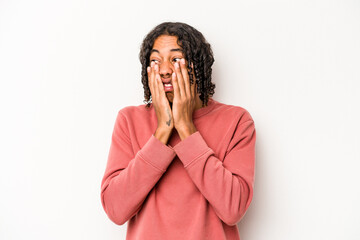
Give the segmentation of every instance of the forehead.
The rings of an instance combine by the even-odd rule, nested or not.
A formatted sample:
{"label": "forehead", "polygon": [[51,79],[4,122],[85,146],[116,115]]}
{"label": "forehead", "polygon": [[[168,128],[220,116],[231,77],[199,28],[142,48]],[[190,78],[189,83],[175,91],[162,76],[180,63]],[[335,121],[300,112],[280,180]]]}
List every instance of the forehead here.
{"label": "forehead", "polygon": [[155,39],[152,50],[156,50],[159,51],[160,55],[162,53],[170,52],[173,49],[177,49],[181,48],[177,43],[177,36],[162,35]]}

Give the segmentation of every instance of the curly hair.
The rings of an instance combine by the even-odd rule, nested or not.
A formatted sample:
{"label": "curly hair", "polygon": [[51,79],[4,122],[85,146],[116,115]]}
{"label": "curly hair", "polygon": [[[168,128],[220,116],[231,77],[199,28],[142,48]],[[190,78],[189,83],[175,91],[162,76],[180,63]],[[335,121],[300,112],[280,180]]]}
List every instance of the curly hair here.
{"label": "curly hair", "polygon": [[155,40],[162,35],[177,36],[177,44],[181,47],[186,59],[188,62],[188,71],[191,85],[194,81],[192,73],[191,75],[192,69],[191,63],[193,63],[195,78],[197,85],[197,92],[201,94],[199,96],[202,101],[202,106],[207,106],[208,100],[214,93],[215,84],[211,82],[212,66],[214,62],[213,52],[210,45],[199,31],[187,24],[179,22],[164,22],[155,27],[147,34],[142,43],[139,55],[139,58],[142,65],[142,75],[141,79],[144,90],[144,95],[146,107],[150,107],[150,103],[152,102],[150,89],[148,85],[148,81],[147,68],[150,64],[150,56]]}

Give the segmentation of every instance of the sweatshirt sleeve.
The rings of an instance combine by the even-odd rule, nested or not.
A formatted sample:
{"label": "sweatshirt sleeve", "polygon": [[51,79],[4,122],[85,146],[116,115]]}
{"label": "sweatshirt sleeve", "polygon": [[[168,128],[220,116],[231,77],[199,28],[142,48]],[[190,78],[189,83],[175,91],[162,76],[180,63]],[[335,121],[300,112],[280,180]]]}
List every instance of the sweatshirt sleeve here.
{"label": "sweatshirt sleeve", "polygon": [[173,147],[177,155],[182,162],[191,179],[213,208],[216,213],[221,220],[228,225],[235,225],[244,215],[251,202],[253,194],[254,177],[255,155],[255,147],[256,135],[254,123],[252,118],[238,125],[229,144],[228,143],[226,154],[223,162],[216,157],[213,150],[206,143],[199,131],[195,132]]}
{"label": "sweatshirt sleeve", "polygon": [[102,205],[107,215],[115,224],[122,225],[136,214],[140,210],[143,203],[148,194],[166,170],[168,166],[176,155],[172,148],[164,144],[153,135],[151,136],[142,148],[135,155],[129,136],[126,119],[120,110],[117,117],[113,131],[112,138],[106,169],[101,184],[101,199]]}

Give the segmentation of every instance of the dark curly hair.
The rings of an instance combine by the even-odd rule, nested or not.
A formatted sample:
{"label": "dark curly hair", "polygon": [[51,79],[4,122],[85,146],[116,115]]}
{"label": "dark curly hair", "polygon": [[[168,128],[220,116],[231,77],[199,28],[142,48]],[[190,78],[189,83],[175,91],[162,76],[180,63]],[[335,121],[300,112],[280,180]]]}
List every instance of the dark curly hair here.
{"label": "dark curly hair", "polygon": [[139,58],[142,65],[142,82],[144,90],[144,103],[147,103],[146,107],[150,107],[151,99],[151,93],[148,84],[147,68],[150,64],[150,55],[155,41],[159,36],[164,35],[175,36],[178,38],[177,43],[182,49],[186,59],[188,62],[188,70],[191,85],[194,81],[193,79],[191,63],[193,63],[194,70],[197,86],[197,92],[200,93],[200,97],[203,106],[207,106],[208,100],[214,93],[215,84],[211,82],[212,66],[214,62],[213,52],[210,45],[199,31],[187,24],[179,22],[164,22],[155,27],[147,34],[142,43],[139,55]]}

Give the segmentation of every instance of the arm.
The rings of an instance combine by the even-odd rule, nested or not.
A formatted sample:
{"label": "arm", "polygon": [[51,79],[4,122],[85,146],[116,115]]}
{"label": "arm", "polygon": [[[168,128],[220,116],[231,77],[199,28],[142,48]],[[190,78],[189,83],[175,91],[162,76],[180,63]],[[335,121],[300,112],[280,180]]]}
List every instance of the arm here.
{"label": "arm", "polygon": [[101,185],[101,199],[102,205],[106,213],[111,220],[118,225],[122,225],[136,214],[140,210],[143,203],[148,194],[160,178],[175,156],[173,149],[160,142],[153,134],[143,147],[134,155],[133,150],[127,129],[127,123],[125,118],[120,111],[117,117],[114,129],[105,173]]}
{"label": "arm", "polygon": [[253,120],[251,119],[242,123],[236,127],[234,134],[227,148],[226,154],[223,163],[214,155],[214,151],[207,145],[199,131],[197,131],[179,143],[173,148],[181,161],[182,161],[186,170],[199,190],[208,201],[220,219],[228,225],[234,225],[242,218],[250,204],[253,194],[254,171],[255,159],[255,146],[256,134]]}

